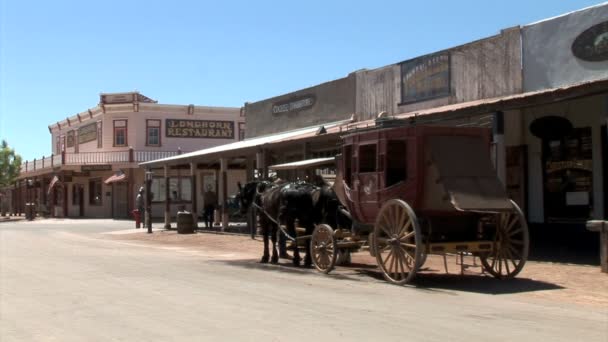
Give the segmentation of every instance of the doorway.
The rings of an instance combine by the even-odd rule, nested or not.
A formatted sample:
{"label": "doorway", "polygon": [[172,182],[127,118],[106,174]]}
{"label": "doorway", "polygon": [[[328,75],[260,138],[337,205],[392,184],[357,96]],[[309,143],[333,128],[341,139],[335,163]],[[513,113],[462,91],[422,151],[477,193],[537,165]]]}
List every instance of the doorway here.
{"label": "doorway", "polygon": [[78,217],[84,217],[84,188],[82,184],[81,184],[75,183],[77,184],[73,184],[72,203],[73,206],[78,206]]}
{"label": "doorway", "polygon": [[128,218],[128,184],[125,182],[113,182],[114,187],[113,196],[113,207],[114,205],[113,211],[115,219],[121,219]]}

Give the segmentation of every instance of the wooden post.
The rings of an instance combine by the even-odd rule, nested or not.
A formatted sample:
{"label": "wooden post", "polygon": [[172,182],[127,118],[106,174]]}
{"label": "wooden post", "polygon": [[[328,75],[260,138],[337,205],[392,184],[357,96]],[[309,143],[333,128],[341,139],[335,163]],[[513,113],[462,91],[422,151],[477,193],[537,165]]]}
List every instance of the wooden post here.
{"label": "wooden post", "polygon": [[194,226],[196,230],[198,226],[198,216],[197,199],[196,172],[197,164],[191,161],[190,166],[191,188],[192,213]]}
{"label": "wooden post", "polygon": [[[63,172],[61,176],[61,181],[63,189],[63,216],[64,218],[68,216],[68,192],[67,185],[65,182],[65,175]],[[103,191],[101,195],[103,196]]]}
{"label": "wooden post", "polygon": [[228,212],[226,207],[227,199],[227,178],[228,160],[225,158],[220,158],[220,164],[221,186],[222,186],[221,207],[222,231],[226,231],[229,225],[228,218]]}
{"label": "wooden post", "polygon": [[253,180],[254,178],[255,160],[255,156],[248,156],[246,160],[246,181],[249,182]]}
{"label": "wooden post", "polygon": [[502,182],[503,186],[506,186],[506,150],[504,132],[504,112],[499,111],[494,113],[493,124],[493,139],[495,146],[495,163],[497,175]]}
{"label": "wooden post", "polygon": [[165,192],[165,196],[164,223],[164,228],[166,229],[170,229],[171,227],[171,221],[170,204],[170,200],[169,177],[169,166],[165,164],[164,168],[164,172]]}

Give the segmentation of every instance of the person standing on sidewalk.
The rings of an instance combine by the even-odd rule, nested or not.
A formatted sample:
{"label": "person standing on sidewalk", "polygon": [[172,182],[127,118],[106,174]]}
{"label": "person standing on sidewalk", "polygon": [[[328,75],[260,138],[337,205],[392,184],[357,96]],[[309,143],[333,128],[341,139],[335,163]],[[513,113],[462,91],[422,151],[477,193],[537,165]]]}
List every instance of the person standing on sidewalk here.
{"label": "person standing on sidewalk", "polygon": [[[143,220],[144,216],[144,188],[142,185],[139,190],[136,199],[136,205],[139,212],[140,217],[139,215],[141,221],[145,221]],[[139,226],[136,227],[139,228]]]}
{"label": "person standing on sidewalk", "polygon": [[205,227],[208,228],[213,227],[214,217],[214,211],[217,206],[218,202],[217,195],[212,189],[211,184],[208,184],[205,191],[203,195],[204,208],[203,215],[203,219],[205,223]]}

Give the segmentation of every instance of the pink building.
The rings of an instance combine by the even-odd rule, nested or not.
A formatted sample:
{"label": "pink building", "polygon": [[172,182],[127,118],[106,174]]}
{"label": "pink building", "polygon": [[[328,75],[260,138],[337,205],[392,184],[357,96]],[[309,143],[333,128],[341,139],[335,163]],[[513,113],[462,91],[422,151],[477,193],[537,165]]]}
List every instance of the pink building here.
{"label": "pink building", "polygon": [[[25,203],[35,203],[39,212],[58,217],[91,217],[126,218],[134,208],[137,191],[144,183],[144,170],[139,167],[139,163],[242,140],[244,136],[245,119],[240,108],[161,104],[137,92],[100,94],[99,105],[49,126],[52,142],[52,155],[23,163],[20,175],[12,195],[12,212],[23,213]],[[169,174],[169,193],[171,197],[171,212],[175,213],[180,205],[192,210],[192,202],[196,205],[195,211],[200,213],[203,207],[203,189],[210,185],[217,191],[219,166],[209,165],[204,169],[195,169],[192,177],[190,170],[170,169]],[[154,174],[152,185],[153,201],[152,216],[162,216],[166,191],[164,174]],[[245,180],[245,169],[233,169],[228,176],[227,186],[230,193],[236,192],[236,182]]]}

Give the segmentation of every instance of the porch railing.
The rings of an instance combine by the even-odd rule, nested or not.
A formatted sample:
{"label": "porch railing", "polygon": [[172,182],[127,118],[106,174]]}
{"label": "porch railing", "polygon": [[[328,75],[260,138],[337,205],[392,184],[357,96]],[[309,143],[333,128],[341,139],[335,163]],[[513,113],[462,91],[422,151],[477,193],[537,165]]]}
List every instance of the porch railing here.
{"label": "porch railing", "polygon": [[181,151],[136,151],[132,149],[117,151],[66,153],[56,154],[38,159],[23,162],[20,169],[20,174],[25,174],[36,171],[44,170],[48,170],[65,165],[92,165],[120,163],[138,163],[165,158],[173,156],[181,153]]}

